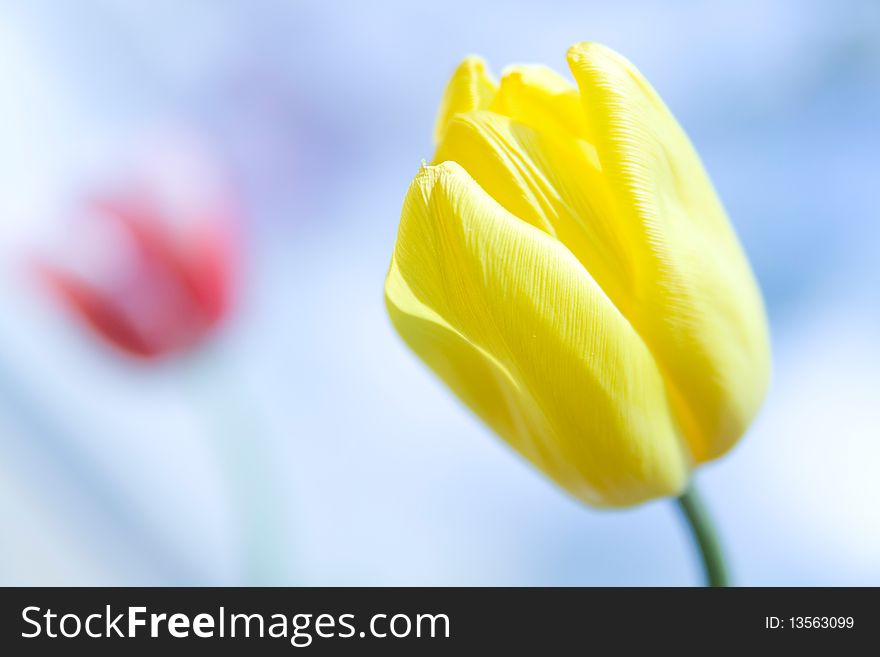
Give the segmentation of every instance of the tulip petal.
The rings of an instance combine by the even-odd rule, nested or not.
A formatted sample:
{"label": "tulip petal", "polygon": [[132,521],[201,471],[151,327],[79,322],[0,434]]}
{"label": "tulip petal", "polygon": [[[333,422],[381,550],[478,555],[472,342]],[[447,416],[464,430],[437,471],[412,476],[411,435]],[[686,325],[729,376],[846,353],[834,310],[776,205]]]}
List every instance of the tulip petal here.
{"label": "tulip petal", "polygon": [[130,319],[122,308],[110,297],[85,280],[64,271],[38,261],[34,265],[36,273],[54,293],[100,335],[115,346],[133,356],[147,359],[154,358],[162,352],[161,347],[141,331]]}
{"label": "tulip petal", "polygon": [[633,292],[638,301],[626,314],[651,349],[667,379],[680,421],[697,462],[723,454],[741,435],[761,405],[769,376],[769,349],[763,305],[748,262],[699,159],[687,136],[658,95],[631,63],[613,51],[597,44],[581,43],[569,49],[568,62],[579,88],[601,167],[611,194],[613,218],[630,246],[635,261]]}
{"label": "tulip petal", "polygon": [[664,380],[643,340],[563,243],[505,210],[456,162],[422,168],[406,196],[396,245],[386,285],[386,300],[393,323],[404,339],[449,386],[472,409],[519,452],[579,499],[597,506],[622,506],[680,492],[689,476],[690,459],[672,413]]}
{"label": "tulip petal", "polygon": [[446,87],[435,124],[434,135],[435,145],[442,141],[447,125],[452,117],[459,113],[466,112],[488,108],[497,91],[498,85],[488,72],[484,60],[475,56],[466,57],[453,74]]}
{"label": "tulip petal", "polygon": [[578,89],[570,82],[548,67],[540,65],[519,65],[508,67],[503,73],[498,91],[489,107],[491,111],[511,118],[541,131],[555,130],[565,137],[592,141],[589,125],[583,110]]}
{"label": "tulip petal", "polygon": [[626,314],[631,301],[627,286],[632,277],[629,250],[614,221],[604,179],[593,147],[585,141],[571,138],[566,134],[538,130],[499,114],[483,111],[457,115],[449,124],[446,135],[435,155],[435,162],[454,161],[464,167],[483,189],[511,213],[557,238],[574,254],[620,310]]}

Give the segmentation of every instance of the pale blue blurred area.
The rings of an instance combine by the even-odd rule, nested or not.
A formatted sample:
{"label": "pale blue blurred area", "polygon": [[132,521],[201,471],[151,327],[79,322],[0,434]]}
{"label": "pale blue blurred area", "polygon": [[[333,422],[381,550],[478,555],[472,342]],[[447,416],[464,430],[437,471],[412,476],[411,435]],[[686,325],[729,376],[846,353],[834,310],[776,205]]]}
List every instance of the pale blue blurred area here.
{"label": "pale blue blurred area", "polygon": [[[877,420],[880,362],[880,227],[876,199],[880,173],[880,2],[773,1],[715,2],[178,2],[3,2],[0,6],[0,528],[0,584],[235,584],[247,582],[245,536],[259,490],[271,497],[267,580],[281,584],[472,584],[535,585],[696,584],[699,570],[669,501],[616,513],[587,510],[563,495],[497,441],[404,349],[385,316],[381,293],[404,193],[422,158],[430,158],[434,111],[448,75],[462,56],[479,52],[497,72],[511,62],[542,62],[564,71],[566,47],[579,40],[603,41],[635,62],[665,98],[700,150],[761,281],[772,322],[775,368],[771,392],[760,419],[733,454],[699,473],[741,583],[761,585],[880,584],[880,424]],[[111,173],[155,134],[183,134],[228,171],[243,196],[247,217],[247,264],[238,311],[206,354],[150,369],[107,352],[27,282],[17,264],[30,245],[65,222],[64,204],[82,186]],[[227,414],[259,419],[232,434],[253,445],[253,457],[241,458],[229,436]]]}

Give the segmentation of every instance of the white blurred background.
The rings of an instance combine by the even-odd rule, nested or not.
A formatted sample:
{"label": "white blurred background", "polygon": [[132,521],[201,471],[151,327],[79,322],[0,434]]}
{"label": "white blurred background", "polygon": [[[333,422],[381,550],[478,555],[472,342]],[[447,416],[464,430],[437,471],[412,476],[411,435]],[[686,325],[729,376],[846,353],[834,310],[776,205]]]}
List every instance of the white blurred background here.
{"label": "white blurred background", "polygon": [[[698,147],[750,256],[766,296],[774,341],[774,380],[763,414],[735,452],[698,475],[723,535],[738,583],[753,585],[880,585],[880,423],[877,418],[880,363],[880,230],[875,193],[880,177],[880,2],[860,1],[623,2],[236,2],[6,1],[0,3],[0,458],[0,584],[627,585],[697,584],[701,576],[672,503],[663,500],[626,512],[596,512],[569,500],[497,441],[403,348],[385,315],[382,288],[404,193],[422,158],[430,158],[433,118],[446,78],[464,54],[481,53],[497,72],[512,62],[541,62],[565,71],[565,50],[577,40],[602,41],[630,58],[662,94]],[[235,306],[218,334],[197,353],[146,365],[113,352],[29,280],[20,262],[38,245],[66,235],[77,197],[144,167],[174,172],[178,182],[206,175],[233,189],[241,206],[243,266]]]}

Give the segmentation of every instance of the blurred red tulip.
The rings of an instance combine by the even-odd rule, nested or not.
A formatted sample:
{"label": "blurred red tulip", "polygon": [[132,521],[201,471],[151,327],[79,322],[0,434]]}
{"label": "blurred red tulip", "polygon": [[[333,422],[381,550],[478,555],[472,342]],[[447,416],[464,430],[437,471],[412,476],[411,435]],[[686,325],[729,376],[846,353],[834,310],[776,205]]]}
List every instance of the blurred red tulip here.
{"label": "blurred red tulip", "polygon": [[[202,216],[185,217],[186,222],[174,222],[150,195],[129,193],[91,201],[88,210],[100,224],[86,227],[108,230],[114,238],[101,246],[104,251],[111,251],[115,266],[108,271],[90,271],[83,273],[41,260],[36,265],[39,274],[52,290],[102,338],[128,354],[145,359],[152,359],[189,350],[199,344],[225,316],[230,301],[236,245],[227,212],[215,209]],[[88,253],[68,254],[89,257]]]}

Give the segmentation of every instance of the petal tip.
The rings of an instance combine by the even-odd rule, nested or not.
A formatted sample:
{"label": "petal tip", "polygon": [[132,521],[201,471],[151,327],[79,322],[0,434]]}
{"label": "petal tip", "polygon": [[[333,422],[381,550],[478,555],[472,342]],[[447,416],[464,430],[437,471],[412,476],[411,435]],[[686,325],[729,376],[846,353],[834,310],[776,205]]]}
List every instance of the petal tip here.
{"label": "petal tip", "polygon": [[457,68],[455,73],[472,73],[482,75],[488,75],[488,66],[484,58],[475,54],[471,54],[464,57]]}
{"label": "petal tip", "polygon": [[587,60],[614,55],[616,55],[615,51],[600,43],[589,41],[581,41],[570,46],[567,52],[567,59],[570,64]]}
{"label": "petal tip", "polygon": [[416,176],[416,181],[436,181],[447,176],[456,176],[465,171],[460,164],[451,160],[446,160],[433,164],[422,164]]}
{"label": "petal tip", "polygon": [[447,125],[450,119],[454,114],[487,108],[496,94],[498,86],[497,82],[490,73],[484,59],[476,55],[469,55],[462,60],[452,75],[447,85],[435,123],[434,136],[435,146],[441,142]]}
{"label": "petal tip", "polygon": [[431,198],[437,189],[441,190],[448,186],[450,181],[467,175],[464,169],[456,162],[448,160],[434,164],[422,164],[410,187],[410,194],[414,193],[424,201]]}

